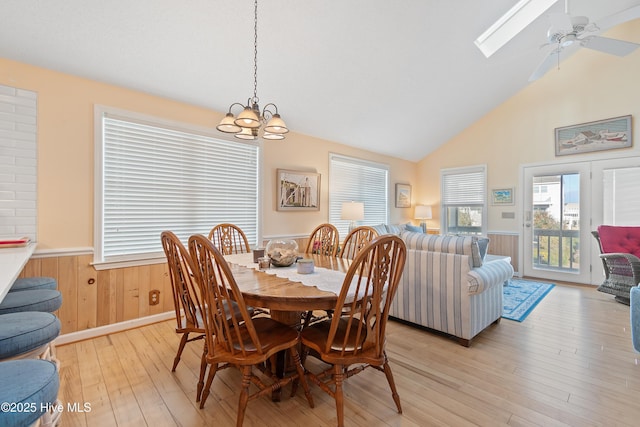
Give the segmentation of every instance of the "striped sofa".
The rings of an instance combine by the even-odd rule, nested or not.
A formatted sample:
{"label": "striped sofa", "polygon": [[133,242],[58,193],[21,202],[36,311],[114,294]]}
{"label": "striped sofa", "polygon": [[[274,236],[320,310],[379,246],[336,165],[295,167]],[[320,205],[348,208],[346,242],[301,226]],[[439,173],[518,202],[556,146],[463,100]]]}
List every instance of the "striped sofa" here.
{"label": "striped sofa", "polygon": [[492,323],[500,320],[503,309],[503,283],[513,276],[514,271],[508,257],[482,256],[477,237],[432,235],[407,231],[403,231],[400,235],[407,245],[407,258],[402,279],[390,310],[390,315],[394,318],[444,333],[456,337],[462,345],[469,346],[471,339]]}

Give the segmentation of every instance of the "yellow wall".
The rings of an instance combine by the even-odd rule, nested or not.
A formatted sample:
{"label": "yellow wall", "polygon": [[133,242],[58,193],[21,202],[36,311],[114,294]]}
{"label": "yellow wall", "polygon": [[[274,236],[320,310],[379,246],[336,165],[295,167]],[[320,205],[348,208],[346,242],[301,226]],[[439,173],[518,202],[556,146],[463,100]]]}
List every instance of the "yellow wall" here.
{"label": "yellow wall", "polygon": [[[424,185],[419,186],[417,197],[434,206],[434,219],[428,222],[429,227],[439,227],[440,169],[445,168],[487,164],[488,189],[516,187],[516,201],[521,200],[522,192],[518,185],[519,165],[526,164],[582,161],[596,158],[638,156],[640,152],[636,118],[640,116],[640,49],[625,57],[621,58],[583,48],[573,56],[560,64],[560,70],[553,69],[542,78],[534,82],[455,137],[439,149],[420,161],[418,167],[418,182]],[[634,147],[598,153],[555,157],[554,128],[615,117],[633,115],[633,131]],[[517,232],[521,220],[500,218],[503,211],[516,212],[516,206],[502,207],[489,206],[488,231]],[[609,37],[640,43],[640,19],[620,26],[605,35]]]}
{"label": "yellow wall", "polygon": [[[38,92],[38,250],[92,247],[93,241],[94,105],[98,104],[210,128],[213,132],[223,113],[145,94],[140,92],[97,82],[0,58],[0,84]],[[263,183],[263,235],[301,235],[311,232],[316,225],[328,221],[328,155],[332,152],[390,164],[390,222],[394,223],[411,220],[413,209],[396,209],[393,202],[394,184],[398,182],[416,185],[417,164],[348,147],[293,132],[283,141],[268,141],[264,143]],[[319,212],[275,212],[275,177],[277,168],[315,171],[321,174],[321,208]],[[295,129],[295,123],[288,123],[291,128]]]}

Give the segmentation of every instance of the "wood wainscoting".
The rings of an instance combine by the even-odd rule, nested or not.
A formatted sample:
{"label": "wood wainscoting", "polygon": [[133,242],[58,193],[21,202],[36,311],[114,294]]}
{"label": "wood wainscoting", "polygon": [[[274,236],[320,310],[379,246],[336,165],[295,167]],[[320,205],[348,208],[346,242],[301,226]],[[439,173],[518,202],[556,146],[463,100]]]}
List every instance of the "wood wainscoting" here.
{"label": "wood wainscoting", "polygon": [[519,234],[497,233],[488,233],[487,236],[490,240],[488,251],[489,254],[496,255],[507,256],[511,257],[511,263],[516,273],[520,272],[519,267]]}
{"label": "wood wainscoting", "polygon": [[[170,280],[166,263],[97,271],[91,264],[94,255],[51,256],[36,256],[31,258],[21,273],[20,277],[46,276],[56,278],[59,290],[62,294],[63,304],[56,314],[61,322],[61,334],[65,334],[142,318],[156,314],[173,311],[173,301]],[[152,290],[158,290],[157,304],[151,304],[149,295]]]}

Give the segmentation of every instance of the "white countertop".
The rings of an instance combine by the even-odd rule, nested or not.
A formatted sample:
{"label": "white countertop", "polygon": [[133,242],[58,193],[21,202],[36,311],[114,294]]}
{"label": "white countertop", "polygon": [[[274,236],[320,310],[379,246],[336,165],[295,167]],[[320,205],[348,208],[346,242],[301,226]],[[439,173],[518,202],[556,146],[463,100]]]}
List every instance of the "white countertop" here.
{"label": "white countertop", "polygon": [[34,241],[24,247],[12,248],[0,248],[0,302],[3,300],[15,280],[19,275],[33,253],[37,245]]}

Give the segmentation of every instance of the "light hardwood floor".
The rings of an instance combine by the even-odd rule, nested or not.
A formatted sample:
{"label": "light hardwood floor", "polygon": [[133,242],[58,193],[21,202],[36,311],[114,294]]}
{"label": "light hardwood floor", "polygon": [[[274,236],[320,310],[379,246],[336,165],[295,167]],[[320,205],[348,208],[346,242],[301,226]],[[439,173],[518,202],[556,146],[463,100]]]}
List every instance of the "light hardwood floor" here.
{"label": "light hardwood floor", "polygon": [[[506,320],[490,327],[474,339],[470,348],[462,347],[450,339],[395,322],[390,322],[387,349],[403,408],[403,414],[397,414],[383,374],[372,369],[347,380],[345,388],[345,421],[348,426],[603,426],[640,426],[640,355],[632,349],[629,326],[629,307],[614,302],[612,297],[587,287],[558,285],[522,323]],[[173,322],[164,322],[141,328],[58,347],[58,356],[62,363],[60,399],[65,407],[61,426],[235,426],[239,377],[235,369],[222,370],[215,378],[210,396],[203,411],[194,400],[202,342],[188,343],[176,372],[170,372],[178,341]],[[287,387],[279,404],[263,397],[248,403],[244,426],[334,426],[336,418],[333,400],[312,385],[316,408],[310,409],[300,387],[295,397],[289,399]],[[80,412],[71,410],[86,405],[91,411]]]}

